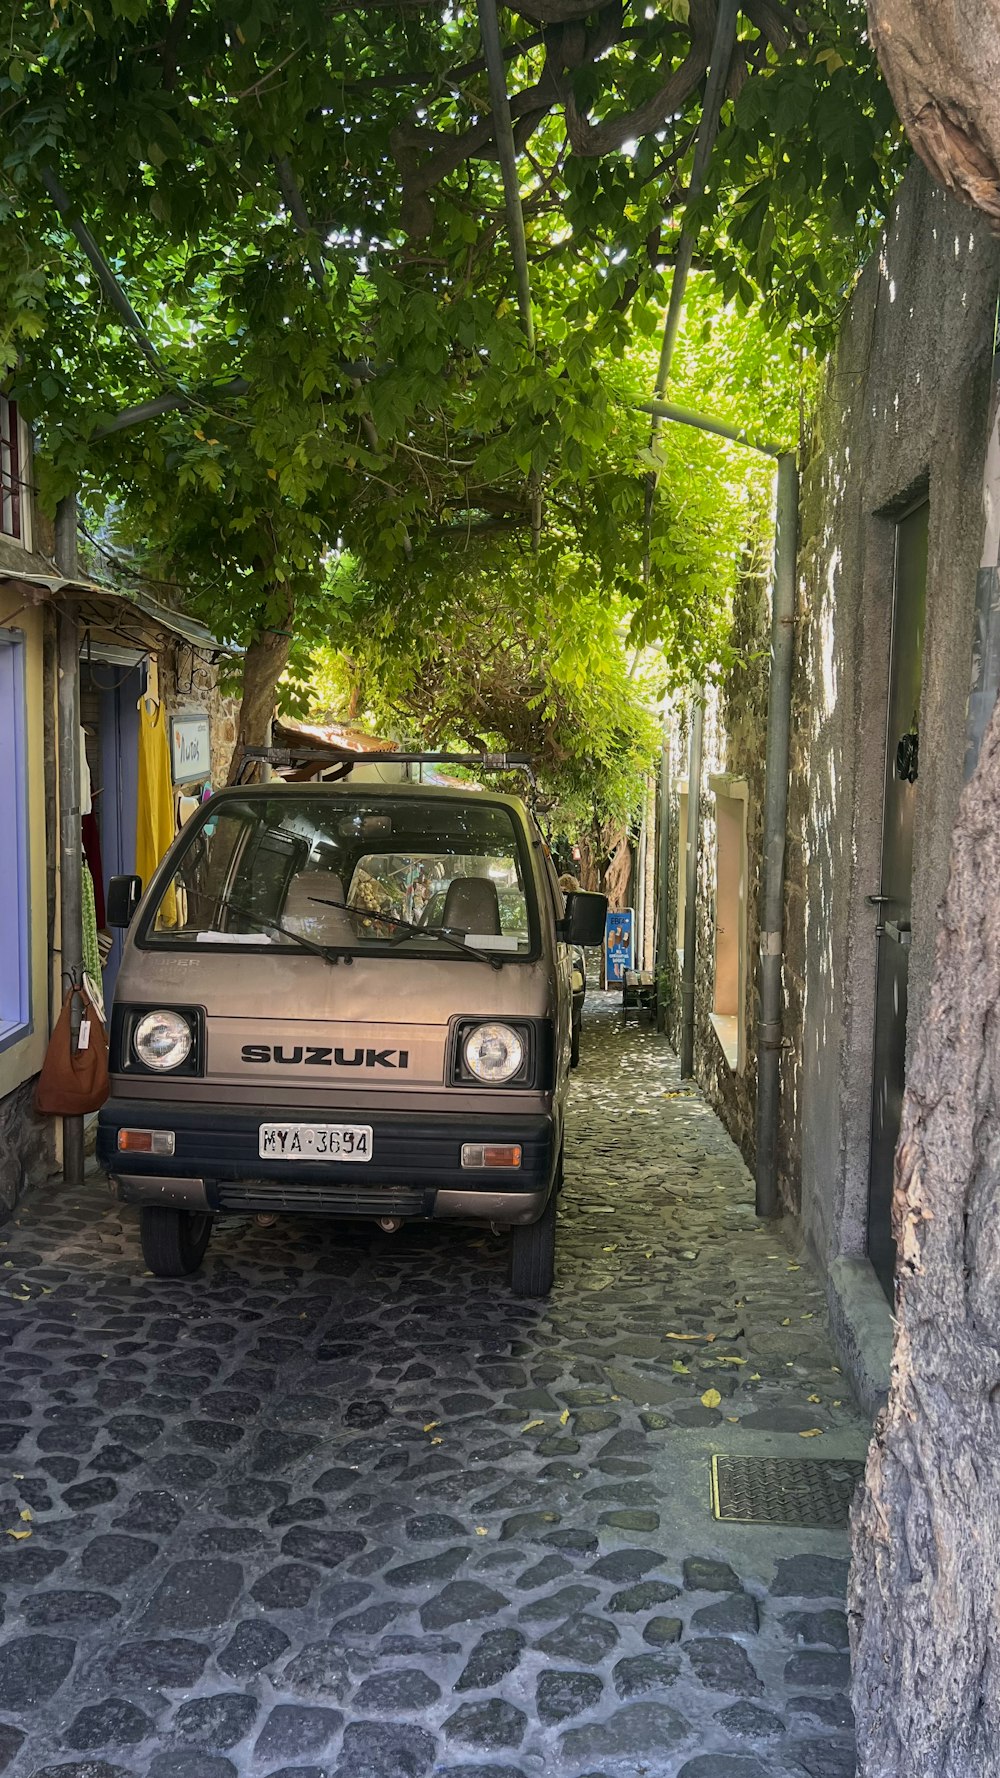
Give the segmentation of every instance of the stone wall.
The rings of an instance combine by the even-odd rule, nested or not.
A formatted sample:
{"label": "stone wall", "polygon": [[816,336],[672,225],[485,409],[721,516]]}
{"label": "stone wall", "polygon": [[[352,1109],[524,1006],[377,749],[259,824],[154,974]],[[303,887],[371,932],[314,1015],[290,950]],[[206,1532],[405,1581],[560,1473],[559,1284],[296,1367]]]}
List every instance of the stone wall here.
{"label": "stone wall", "polygon": [[239,698],[220,689],[220,670],[190,646],[179,640],[162,652],[160,659],[160,687],[166,706],[172,715],[192,711],[203,711],[209,715],[211,723],[212,784],[215,790],[226,784],[236,738]]}
{"label": "stone wall", "polygon": [[[879,887],[896,524],[916,503],[928,500],[930,516],[907,1030],[908,1054],[927,1004],[940,903],[947,880],[952,823],[961,788],[977,577],[984,532],[982,489],[1000,247],[966,210],[950,201],[915,164],[905,179],[880,251],[866,267],[850,301],[802,455],[784,922],[784,1001],[779,1144],[780,1190],[824,1267],[835,1332],[856,1389],[873,1406],[885,1381],[891,1331],[888,1308],[866,1256],[873,1062],[877,913],[867,900]],[[717,835],[709,775],[721,771],[746,780],[748,809],[748,954],[755,971],[767,711],[768,598],[762,579],[738,589],[734,612],[735,636],[745,661],[709,699],[706,712],[699,871],[695,1072],[749,1162],[753,1163],[756,992],[747,996],[744,1070],[729,1068],[711,1023]],[[683,711],[671,724],[670,935],[664,998],[669,1036],[680,1041],[680,971],[675,953],[677,863],[684,850],[678,810],[687,781],[688,725]]]}
{"label": "stone wall", "polygon": [[0,1224],[4,1220],[28,1185],[51,1175],[55,1165],[54,1119],[37,1117],[31,1104],[36,1080],[33,1076],[0,1100]]}
{"label": "stone wall", "polygon": [[[708,689],[705,710],[700,812],[695,1019],[695,1074],[751,1168],[755,1152],[758,917],[769,647],[769,563],[761,559],[743,575],[734,595],[732,638],[739,662],[720,686]],[[731,1067],[712,1021],[715,987],[717,845],[716,801],[710,782],[717,775],[747,783],[746,957],[747,982],[744,1006],[742,1067]],[[671,767],[669,921],[671,934],[676,930],[678,865],[687,839],[680,826],[681,798],[688,784],[689,713],[679,710],[671,727]],[[681,969],[675,950],[669,947],[666,991],[667,1029],[675,1046],[679,1046],[681,1022]],[[782,1132],[783,1176],[790,1201],[798,1186],[798,1146],[793,1125]],[[784,1066],[793,1073],[792,1054]]]}
{"label": "stone wall", "polygon": [[807,1235],[828,1267],[839,1255],[864,1255],[866,1247],[877,914],[866,898],[879,888],[882,802],[896,520],[919,499],[929,499],[930,523],[909,977],[908,1050],[926,1007],[935,946],[937,911],[947,879],[951,829],[961,783],[977,571],[983,539],[982,484],[1000,249],[969,212],[953,202],[914,164],[904,183],[880,252],[868,265],[852,297],[815,421],[803,477],[800,519],[798,641],[792,742],[790,844],[804,851],[805,901],[796,921],[805,965],[792,978],[793,1008],[804,1033],[799,1112],[803,1138],[802,1210]]}

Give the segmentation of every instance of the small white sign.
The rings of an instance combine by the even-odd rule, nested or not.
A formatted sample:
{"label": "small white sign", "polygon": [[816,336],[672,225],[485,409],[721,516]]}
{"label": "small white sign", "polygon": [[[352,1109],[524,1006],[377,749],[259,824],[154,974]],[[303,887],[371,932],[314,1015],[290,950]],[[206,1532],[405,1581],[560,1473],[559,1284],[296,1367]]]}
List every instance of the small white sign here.
{"label": "small white sign", "polygon": [[211,774],[211,750],[210,721],[207,715],[191,714],[171,717],[171,748],[172,780],[175,785],[208,779]]}

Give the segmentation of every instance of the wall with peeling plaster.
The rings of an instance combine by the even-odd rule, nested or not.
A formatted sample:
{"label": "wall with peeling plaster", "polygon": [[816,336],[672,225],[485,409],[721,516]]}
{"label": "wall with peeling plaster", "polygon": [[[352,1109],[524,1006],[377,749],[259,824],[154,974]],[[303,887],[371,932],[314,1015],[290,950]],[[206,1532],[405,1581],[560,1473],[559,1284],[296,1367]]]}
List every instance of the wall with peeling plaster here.
{"label": "wall with peeling plaster", "polygon": [[938,908],[947,879],[950,834],[961,785],[977,571],[983,536],[982,481],[1000,249],[972,214],[948,199],[916,164],[907,176],[881,251],[867,266],[850,302],[808,444],[802,488],[788,843],[790,875],[803,881],[803,900],[789,899],[786,1023],[801,1052],[795,1116],[801,1130],[801,1207],[805,1234],[828,1270],[841,1255],[865,1265],[877,915],[865,898],[879,889],[883,776],[896,520],[921,498],[930,498],[930,529],[909,983],[908,1052],[928,1000]]}
{"label": "wall with peeling plaster", "polygon": [[[983,537],[982,489],[994,323],[1000,279],[1000,248],[973,216],[944,195],[916,163],[907,176],[882,246],[855,286],[803,452],[786,870],[780,1166],[782,1197],[823,1266],[840,1345],[863,1398],[872,1406],[887,1362],[888,1308],[866,1257],[877,915],[865,898],[879,888],[883,778],[896,520],[921,498],[930,498],[930,531],[909,987],[908,1051],[927,1004],[939,905],[947,879],[951,828],[961,788],[977,572]],[[729,1067],[710,1019],[714,978],[716,830],[711,774],[743,776],[748,789],[748,933],[751,970],[755,966],[767,688],[768,613],[761,587],[744,583],[735,601],[736,640],[747,663],[708,698],[701,802],[695,1072],[752,1167],[754,1140],[756,994],[748,993],[745,1067]],[[682,711],[672,723],[671,859],[683,855],[679,794],[687,785],[687,720]],[[668,1030],[676,1044],[680,1033],[680,967],[671,951],[667,983]],[[671,869],[671,933],[676,925],[676,864]]]}

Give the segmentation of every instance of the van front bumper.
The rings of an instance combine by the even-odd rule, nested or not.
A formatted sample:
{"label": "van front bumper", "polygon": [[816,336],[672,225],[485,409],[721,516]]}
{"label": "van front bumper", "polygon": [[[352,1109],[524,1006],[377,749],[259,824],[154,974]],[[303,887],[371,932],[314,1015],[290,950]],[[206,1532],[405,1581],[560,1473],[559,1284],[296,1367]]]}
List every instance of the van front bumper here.
{"label": "van front bumper", "polygon": [[[111,1098],[99,1113],[97,1157],[111,1177],[113,1192],[122,1202],[206,1211],[288,1212],[348,1217],[456,1218],[525,1225],[538,1219],[548,1200],[556,1165],[555,1124],[550,1114],[512,1114],[509,1118],[466,1114],[343,1112],[283,1111],[282,1122],[363,1122],[373,1129],[371,1162],[283,1161],[259,1157],[259,1126],[270,1114],[214,1105]],[[520,1144],[523,1158],[518,1169],[466,1169],[461,1166],[462,1145]],[[171,1157],[118,1151],[118,1132],[122,1128],[172,1132],[175,1140]]]}

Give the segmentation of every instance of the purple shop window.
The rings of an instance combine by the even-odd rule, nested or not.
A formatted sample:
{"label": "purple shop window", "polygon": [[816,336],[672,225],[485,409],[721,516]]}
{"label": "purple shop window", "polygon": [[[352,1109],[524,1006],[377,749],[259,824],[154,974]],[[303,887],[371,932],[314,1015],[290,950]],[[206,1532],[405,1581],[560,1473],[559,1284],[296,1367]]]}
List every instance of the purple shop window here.
{"label": "purple shop window", "polygon": [[22,540],[21,503],[21,456],[17,405],[5,396],[0,395],[0,533],[18,540]]}
{"label": "purple shop window", "polygon": [[30,978],[30,914],[28,868],[24,640],[18,633],[0,628],[0,835],[4,836],[0,851],[0,1049],[24,1036],[31,1029]]}

